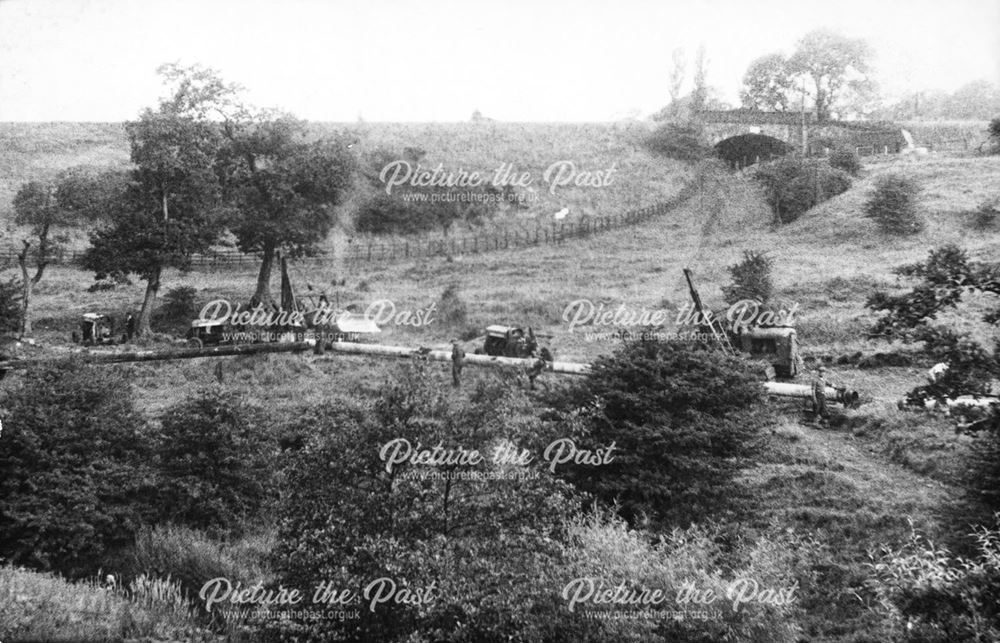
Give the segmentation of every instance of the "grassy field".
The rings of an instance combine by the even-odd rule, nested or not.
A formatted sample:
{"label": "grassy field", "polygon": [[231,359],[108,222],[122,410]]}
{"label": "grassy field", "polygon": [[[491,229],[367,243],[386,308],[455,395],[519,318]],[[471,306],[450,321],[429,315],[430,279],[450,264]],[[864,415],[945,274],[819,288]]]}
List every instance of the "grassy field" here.
{"label": "grassy field", "polygon": [[[990,178],[1000,174],[1000,158],[932,157],[916,162],[895,161],[871,164],[851,190],[805,214],[798,222],[776,229],[755,183],[748,176],[711,168],[705,173],[700,193],[673,213],[639,226],[609,232],[559,245],[428,260],[346,272],[335,267],[292,266],[292,278],[301,294],[326,292],[332,302],[363,307],[379,299],[391,299],[398,311],[428,309],[448,286],[456,285],[469,313],[467,323],[456,328],[440,321],[421,328],[391,325],[384,327],[382,342],[409,345],[444,346],[452,335],[494,323],[530,324],[538,331],[553,335],[551,343],[559,360],[586,361],[611,349],[614,343],[589,337],[579,327],[572,334],[562,316],[570,301],[585,299],[612,309],[623,303],[630,309],[676,311],[689,300],[681,269],[690,267],[707,305],[722,306],[721,286],[729,281],[726,266],[736,262],[745,249],[765,250],[774,258],[777,295],[785,304],[799,304],[798,329],[807,353],[885,350],[861,335],[872,319],[862,303],[874,289],[902,286],[892,271],[895,266],[922,259],[930,248],[949,242],[961,244],[976,259],[994,258],[1000,248],[1000,233],[971,229],[971,209],[991,193]],[[141,282],[109,293],[87,293],[93,276],[67,267],[55,267],[37,287],[34,305],[37,335],[43,344],[65,343],[83,311],[96,310],[120,315],[139,305],[143,291]],[[860,210],[876,176],[891,171],[914,176],[924,187],[921,207],[929,223],[924,233],[905,239],[883,236]],[[162,290],[184,285],[195,287],[199,305],[220,297],[242,302],[252,290],[256,271],[251,266],[241,271],[166,273]],[[970,310],[962,309],[949,320],[964,330],[981,331]],[[886,387],[891,397],[912,385],[908,382]],[[868,386],[864,373],[849,374]],[[989,305],[985,298],[971,308]]]}
{"label": "grassy field", "polygon": [[[810,211],[794,223],[776,229],[757,185],[746,175],[708,166],[702,174],[699,193],[676,211],[636,227],[607,232],[561,245],[428,260],[346,272],[335,267],[294,269],[292,277],[301,294],[308,285],[342,305],[391,299],[399,310],[428,308],[448,286],[456,285],[469,313],[464,324],[433,323],[425,327],[385,326],[382,343],[443,348],[452,336],[493,323],[524,324],[549,335],[558,360],[587,361],[613,350],[616,342],[569,332],[562,312],[571,301],[583,298],[610,308],[677,310],[689,300],[681,269],[691,268],[706,304],[722,306],[721,287],[730,280],[726,269],[747,249],[767,251],[775,260],[776,293],[785,304],[799,304],[798,327],[806,355],[887,349],[862,335],[873,319],[863,302],[876,289],[905,287],[891,270],[898,265],[923,259],[930,249],[951,241],[967,248],[974,259],[995,260],[1000,252],[1000,230],[973,230],[970,214],[981,201],[998,193],[1000,157],[932,155],[918,160],[870,159],[851,190]],[[738,490],[754,513],[739,518],[752,528],[780,527],[808,532],[830,550],[822,586],[806,598],[809,640],[878,641],[876,624],[862,590],[870,548],[904,540],[913,526],[935,538],[952,538],[967,531],[957,507],[961,496],[959,479],[969,439],[956,435],[947,420],[896,410],[894,402],[925,378],[921,367],[864,369],[832,366],[828,378],[863,392],[864,405],[839,416],[823,431],[805,423],[798,403],[782,403],[784,419],[771,429],[765,457],[743,475]],[[519,129],[486,124],[370,128],[370,139],[380,145],[419,145],[435,160],[451,165],[507,161],[513,150],[548,132],[530,154],[510,160],[536,172],[546,161],[564,158],[622,159],[622,192],[598,197],[612,203],[653,201],[675,189],[685,172],[653,161],[622,137],[637,136],[636,127],[577,129],[573,126],[535,126]],[[132,366],[134,386],[149,416],[219,379],[272,409],[322,402],[332,389],[363,393],[393,374],[396,364],[349,357],[275,355],[224,360],[202,360]],[[93,275],[63,267],[52,269],[36,290],[35,315],[39,346],[20,349],[40,356],[65,345],[80,313],[93,309],[119,314],[138,305],[143,291],[140,283],[103,294],[87,293]],[[921,210],[928,223],[925,231],[908,239],[885,236],[861,212],[876,177],[889,171],[913,177],[923,186]],[[196,288],[199,304],[220,297],[242,302],[252,290],[256,271],[251,270],[164,275],[164,290],[185,284]],[[984,297],[943,320],[987,340],[991,332],[976,321],[975,312],[992,303]],[[109,157],[124,151],[112,143],[114,128],[97,129],[92,136]],[[604,207],[580,194],[580,209]],[[82,133],[66,159],[86,148]],[[554,208],[563,202],[547,198],[539,208]],[[445,386],[445,365],[438,374]]]}

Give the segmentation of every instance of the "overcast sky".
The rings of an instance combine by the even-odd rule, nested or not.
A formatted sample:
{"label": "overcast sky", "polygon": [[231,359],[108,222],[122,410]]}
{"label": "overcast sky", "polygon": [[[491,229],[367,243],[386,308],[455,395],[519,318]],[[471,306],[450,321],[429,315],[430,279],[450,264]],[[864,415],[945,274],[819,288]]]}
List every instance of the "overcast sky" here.
{"label": "overcast sky", "polygon": [[689,62],[702,42],[709,56],[709,82],[734,103],[747,62],[764,53],[790,50],[805,32],[823,25],[869,41],[875,49],[878,80],[890,96],[915,89],[953,89],[973,79],[1000,81],[1000,0],[692,0],[688,2],[641,0],[364,1],[360,2],[289,0],[0,0],[0,121],[115,121],[131,119],[163,93],[154,69],[164,62],[198,63],[219,70],[226,79],[243,84],[256,105],[281,108],[313,121],[466,121],[477,107],[485,116],[512,121],[598,121],[654,112],[668,102],[667,81],[673,49],[684,46]]}

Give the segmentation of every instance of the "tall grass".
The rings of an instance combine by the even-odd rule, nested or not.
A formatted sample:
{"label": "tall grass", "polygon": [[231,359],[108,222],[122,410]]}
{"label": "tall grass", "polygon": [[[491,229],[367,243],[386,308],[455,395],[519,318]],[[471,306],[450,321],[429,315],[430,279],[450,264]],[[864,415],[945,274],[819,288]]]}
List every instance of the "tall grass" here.
{"label": "tall grass", "polygon": [[133,549],[127,558],[127,570],[139,578],[144,576],[167,577],[174,579],[179,588],[188,599],[195,599],[204,583],[214,578],[225,577],[235,583],[239,581],[247,585],[268,580],[268,570],[263,562],[271,546],[271,536],[267,534],[254,535],[232,543],[224,543],[213,540],[200,531],[178,526],[158,526],[141,530],[137,535]]}
{"label": "tall grass", "polygon": [[178,583],[169,579],[156,579],[146,576],[137,577],[126,587],[109,586],[103,587],[95,580],[73,583],[51,574],[5,566],[0,568],[0,640],[93,641],[136,639],[198,640],[207,634],[198,625],[195,612],[183,597]]}

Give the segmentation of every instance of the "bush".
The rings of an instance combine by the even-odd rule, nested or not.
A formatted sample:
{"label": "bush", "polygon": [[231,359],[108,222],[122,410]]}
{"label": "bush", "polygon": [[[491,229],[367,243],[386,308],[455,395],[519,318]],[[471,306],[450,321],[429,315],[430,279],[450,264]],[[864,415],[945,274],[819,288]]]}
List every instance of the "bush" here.
{"label": "bush", "polygon": [[934,545],[914,532],[907,543],[897,551],[886,546],[870,566],[874,575],[868,583],[879,598],[878,610],[887,616],[894,629],[894,640],[927,642],[974,641],[1000,641],[1000,515],[994,529],[981,528],[974,533],[979,551],[975,558],[952,557],[949,551]]}
{"label": "bush", "polygon": [[743,260],[739,263],[728,267],[732,280],[732,284],[722,288],[726,303],[731,305],[743,300],[755,300],[765,305],[770,299],[773,292],[773,284],[771,276],[773,265],[773,259],[764,252],[757,252],[748,250],[743,252]]}
{"label": "bush", "polygon": [[161,314],[168,323],[187,323],[198,313],[195,302],[196,294],[196,289],[189,286],[180,286],[168,290],[163,297],[163,304],[161,308]]}
{"label": "bush", "polygon": [[712,154],[712,149],[704,143],[703,136],[700,128],[690,125],[681,125],[673,123],[666,123],[656,128],[645,140],[645,144],[653,153],[669,158],[689,162],[694,162],[706,158]]}
{"label": "bush", "polygon": [[128,374],[122,369],[111,367],[96,368],[73,361],[32,365],[25,373],[23,386],[9,394],[4,404],[9,414],[0,443],[0,556],[14,563],[76,576],[94,574],[114,552],[130,544],[137,529],[152,516],[156,488],[142,417],[135,407]]}
{"label": "bush", "polygon": [[747,363],[718,351],[669,342],[644,341],[625,344],[611,356],[598,357],[585,381],[551,398],[550,402],[570,426],[580,448],[594,450],[615,444],[615,461],[600,467],[566,467],[566,478],[580,489],[593,494],[610,504],[619,503],[621,515],[634,525],[644,514],[657,524],[672,526],[702,519],[723,507],[734,476],[754,450],[757,435],[766,417],[762,411],[763,389]]}
{"label": "bush", "polygon": [[[959,303],[966,288],[977,282],[966,252],[953,243],[931,250],[926,261],[897,267],[893,272],[906,277],[916,277],[922,280],[910,292],[898,295],[890,295],[883,291],[875,291],[866,302],[866,307],[875,311],[887,311],[871,329],[871,334],[901,337],[905,340],[913,340],[915,331],[923,331],[929,321],[935,319],[939,313],[954,307]],[[927,336],[925,340],[935,338]]]}
{"label": "bush", "polygon": [[897,174],[889,174],[880,177],[865,206],[865,216],[875,219],[882,231],[891,234],[912,234],[921,231],[924,225],[917,211],[917,198],[920,189],[918,184],[913,180]]}
{"label": "bush", "polygon": [[216,389],[209,389],[190,400],[186,400],[167,410],[162,417],[162,429],[157,445],[160,472],[163,478],[160,507],[163,519],[194,528],[223,533],[241,533],[250,520],[258,517],[273,488],[275,469],[273,463],[277,448],[257,410],[236,394]]}
{"label": "bush", "polygon": [[[813,570],[820,546],[789,532],[750,539],[736,538],[715,527],[693,526],[684,530],[677,529],[655,540],[646,532],[632,530],[617,517],[595,512],[570,523],[563,585],[571,579],[589,578],[612,588],[623,582],[632,591],[661,589],[669,598],[664,604],[635,606],[635,610],[699,610],[699,606],[680,603],[675,598],[685,584],[701,591],[712,590],[719,599],[712,603],[713,618],[707,619],[670,617],[638,619],[593,618],[606,611],[628,611],[629,606],[587,601],[574,606],[574,613],[591,612],[590,620],[602,623],[604,629],[599,640],[630,641],[802,641],[798,622],[803,613],[801,598],[815,585]],[[736,579],[753,579],[761,589],[784,591],[790,602],[776,601],[774,605],[742,604],[737,611],[726,595]],[[735,543],[729,547],[720,544],[728,541]]]}
{"label": "bush", "polygon": [[991,512],[1000,512],[1000,418],[995,410],[985,429],[981,430],[970,447],[965,479],[965,485],[973,502]]}
{"label": "bush", "polygon": [[0,333],[18,332],[20,329],[20,322],[22,306],[22,289],[19,281],[12,278],[5,282],[0,282]]}
{"label": "bush", "polygon": [[461,327],[467,325],[467,308],[466,304],[459,294],[459,288],[457,284],[450,284],[443,291],[437,307],[438,312],[443,323],[451,327]]}
{"label": "bush", "polygon": [[792,222],[809,209],[820,203],[844,192],[851,187],[850,177],[846,172],[832,167],[825,162],[792,157],[759,165],[754,172],[754,178],[764,185],[767,202],[782,224]]}
{"label": "bush", "polygon": [[980,204],[976,210],[973,224],[977,229],[983,230],[995,227],[998,214],[1000,214],[1000,195],[986,199]]}
{"label": "bush", "polygon": [[[498,464],[488,455],[500,439],[522,444],[525,436],[537,432],[537,422],[530,421],[528,401],[506,381],[480,380],[467,399],[453,397],[440,376],[420,365],[400,370],[398,379],[381,387],[374,401],[333,400],[328,406],[311,408],[295,421],[313,436],[304,449],[289,453],[274,562],[286,587],[307,588],[324,581],[359,592],[370,581],[384,576],[417,588],[436,580],[436,602],[423,606],[384,604],[370,612],[367,602],[361,605],[360,618],[343,622],[309,622],[291,619],[270,624],[285,634],[319,634],[351,640],[418,640],[418,634],[432,640],[557,640],[561,618],[550,579],[560,551],[558,538],[562,523],[580,502],[568,485],[551,477],[540,465],[527,465],[522,476],[520,465]],[[389,441],[406,438],[416,449],[475,449],[487,456],[480,464],[416,465],[408,460],[388,470],[380,454]],[[461,476],[474,471],[483,476]]]}
{"label": "bush", "polygon": [[988,131],[990,139],[989,153],[994,154],[1000,154],[1000,116],[991,120],[988,127]]}
{"label": "bush", "polygon": [[400,199],[394,199],[388,195],[380,194],[365,203],[359,208],[355,222],[355,228],[359,233],[382,234],[413,234],[424,231],[432,230],[435,226],[435,221],[428,211],[417,208],[409,202],[405,202]]}
{"label": "bush", "polygon": [[855,149],[839,147],[833,150],[828,157],[828,161],[831,167],[841,170],[852,176],[857,176],[860,172],[862,168],[861,160]]}
{"label": "bush", "polygon": [[469,224],[479,223],[496,212],[500,202],[510,203],[516,195],[510,185],[500,189],[492,185],[462,188],[463,192],[477,192],[481,197],[477,199],[467,199],[455,193],[456,188],[438,185],[420,186],[409,183],[395,186],[391,193],[386,193],[382,175],[383,169],[401,160],[410,164],[411,171],[416,173],[425,151],[414,147],[405,147],[401,156],[386,148],[377,148],[367,155],[362,164],[371,196],[364,201],[358,210],[354,226],[358,232],[378,235],[423,233],[438,230],[446,233],[457,223],[463,222]]}

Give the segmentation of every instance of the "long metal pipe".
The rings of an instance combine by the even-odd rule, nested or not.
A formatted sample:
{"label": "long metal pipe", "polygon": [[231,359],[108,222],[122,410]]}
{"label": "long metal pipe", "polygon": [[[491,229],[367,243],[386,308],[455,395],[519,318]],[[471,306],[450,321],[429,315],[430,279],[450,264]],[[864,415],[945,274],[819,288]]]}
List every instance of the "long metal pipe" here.
{"label": "long metal pipe", "polygon": [[[451,350],[416,349],[405,347],[345,342],[334,342],[326,350],[339,353],[417,359],[451,362]],[[474,354],[465,354],[464,363],[468,365],[492,367],[513,367],[530,368],[540,361],[534,358],[527,359]],[[590,364],[555,361],[553,362],[543,362],[543,370],[562,374],[585,375],[590,371]]]}
{"label": "long metal pipe", "polygon": [[[812,386],[807,384],[801,384],[782,382],[768,382],[764,383],[765,389],[770,395],[811,399],[812,395]],[[826,386],[824,391],[826,400],[833,401],[849,406],[853,406],[857,404],[859,397],[858,392]]]}
{"label": "long metal pipe", "polygon": [[[235,356],[242,355],[280,353],[295,353],[314,350],[314,342],[240,344],[195,348],[123,351],[119,352],[86,350],[70,352],[66,355],[79,357],[88,363],[103,364]],[[333,353],[446,362],[451,362],[451,351],[430,349],[347,342],[334,342],[325,349]],[[530,369],[536,366],[540,360],[473,354],[466,354],[464,364],[483,367],[501,367]],[[782,397],[811,398],[813,389],[810,385],[780,382],[765,382],[764,387],[768,394]],[[587,375],[590,371],[590,365],[585,363],[555,361],[543,363],[543,371],[571,375]],[[855,392],[826,386],[825,392],[827,400],[851,406],[857,403],[859,395]],[[40,360],[9,360],[0,362],[0,371],[26,368],[33,363],[53,361],[56,357]]]}
{"label": "long metal pipe", "polygon": [[75,357],[88,363],[101,364],[155,361],[212,357],[223,357],[254,354],[297,352],[312,350],[313,344],[306,342],[274,343],[224,345],[199,348],[174,348],[150,350],[115,351],[86,350],[70,351],[58,357],[49,357],[41,359],[15,359],[0,362],[0,370],[25,369],[31,364],[49,362]]}

